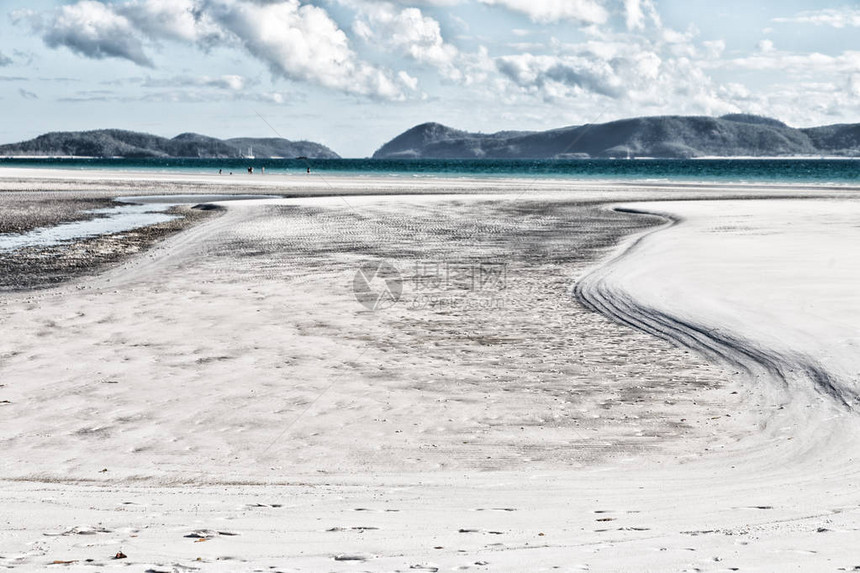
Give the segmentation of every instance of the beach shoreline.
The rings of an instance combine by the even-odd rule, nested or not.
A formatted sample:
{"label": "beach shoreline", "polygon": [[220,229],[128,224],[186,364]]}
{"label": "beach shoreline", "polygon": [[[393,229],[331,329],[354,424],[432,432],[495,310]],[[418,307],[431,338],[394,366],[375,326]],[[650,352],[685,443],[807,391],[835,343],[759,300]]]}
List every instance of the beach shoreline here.
{"label": "beach shoreline", "polygon": [[[781,200],[811,214],[801,201],[812,201],[824,215],[829,205],[854,202],[850,189],[767,186],[659,186],[547,181],[415,181],[346,178],[297,186],[266,186],[286,198],[220,204],[225,210],[104,271],[40,292],[0,294],[0,408],[10,417],[0,424],[0,440],[11,464],[0,482],[6,504],[0,550],[2,564],[27,568],[58,561],[93,562],[107,570],[131,564],[156,570],[187,567],[216,571],[250,570],[263,566],[299,570],[409,569],[548,570],[559,567],[598,570],[769,570],[807,570],[826,563],[853,568],[850,540],[860,527],[851,456],[823,464],[821,457],[852,443],[856,422],[805,395],[776,392],[771,379],[755,379],[690,351],[582,308],[571,294],[586,278],[642,259],[645,270],[662,262],[660,277],[684,277],[665,250],[686,243],[693,255],[704,231],[717,227],[729,238],[759,223],[740,208]],[[55,182],[0,174],[0,188],[13,192],[47,186],[57,193],[155,194],[222,189],[203,180],[116,180],[99,173]],[[403,276],[399,303],[375,312],[362,306],[353,293],[358,268],[388,260]],[[616,207],[671,214],[667,201],[696,210],[702,222],[676,243],[657,218],[620,212]],[[501,262],[505,282],[448,284],[428,307],[422,279],[450,280],[438,270],[476,273]],[[634,244],[654,245],[651,259],[629,255]],[[617,282],[638,298],[645,281]],[[261,187],[246,177],[235,192]],[[109,560],[119,550],[128,560]],[[843,431],[842,440],[821,442]]]}
{"label": "beach shoreline", "polygon": [[543,191],[562,189],[591,189],[608,186],[614,189],[709,189],[720,190],[735,189],[760,190],[764,192],[780,190],[822,190],[839,192],[860,190],[860,184],[850,182],[758,181],[672,180],[668,177],[651,179],[633,178],[613,178],[547,177],[540,175],[499,175],[491,176],[391,173],[345,173],[321,171],[287,173],[269,170],[265,174],[240,172],[229,174],[184,172],[180,171],[41,168],[0,166],[0,179],[4,190],[32,190],[32,181],[40,181],[58,190],[71,189],[85,181],[93,189],[131,188],[153,182],[174,185],[237,186],[244,189],[257,188],[271,192],[280,188],[284,194],[295,193],[307,194],[320,193],[327,190],[337,194],[365,194],[370,188],[376,193],[426,193],[435,191],[474,193],[480,190],[500,193],[528,189]]}

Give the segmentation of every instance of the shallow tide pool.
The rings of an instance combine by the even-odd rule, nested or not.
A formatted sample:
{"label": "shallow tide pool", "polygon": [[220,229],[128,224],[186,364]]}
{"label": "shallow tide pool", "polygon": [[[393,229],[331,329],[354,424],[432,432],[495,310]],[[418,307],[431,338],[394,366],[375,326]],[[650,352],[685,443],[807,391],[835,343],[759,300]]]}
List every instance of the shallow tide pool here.
{"label": "shallow tide pool", "polygon": [[30,247],[46,247],[55,246],[83,239],[129,231],[181,218],[181,216],[167,213],[169,209],[177,205],[213,202],[270,198],[274,196],[252,195],[190,195],[174,196],[153,196],[125,197],[115,200],[120,204],[115,207],[95,209],[84,212],[93,215],[91,219],[64,223],[51,227],[40,228],[24,233],[12,233],[0,234],[0,252]]}

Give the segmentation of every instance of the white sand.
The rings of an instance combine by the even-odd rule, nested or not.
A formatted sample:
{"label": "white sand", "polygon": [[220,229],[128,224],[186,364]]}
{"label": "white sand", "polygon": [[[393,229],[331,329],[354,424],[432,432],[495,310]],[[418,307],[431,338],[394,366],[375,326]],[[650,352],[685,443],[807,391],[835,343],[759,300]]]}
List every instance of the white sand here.
{"label": "white sand", "polygon": [[[170,239],[154,250],[102,276],[60,289],[0,299],[0,401],[0,446],[3,450],[0,566],[30,570],[61,560],[74,570],[287,570],[374,571],[415,570],[772,571],[849,570],[860,563],[854,547],[860,520],[856,483],[856,414],[812,386],[802,370],[814,358],[845,394],[855,390],[852,324],[859,305],[851,251],[842,248],[856,233],[854,200],[820,200],[646,203],[633,207],[683,217],[681,224],[651,232],[612,264],[602,264],[579,286],[583,296],[626,320],[653,327],[654,317],[725,333],[734,346],[698,343],[704,352],[722,351],[739,373],[580,309],[569,293],[574,280],[588,273],[585,263],[564,260],[564,235],[550,235],[571,199],[646,200],[657,193],[645,186],[512,182],[497,184],[506,195],[310,198],[228,204],[226,215]],[[377,314],[365,311],[351,296],[354,271],[363,260],[437,260],[458,253],[510,259],[504,312],[412,311],[402,305]],[[661,190],[662,196],[803,195],[800,190],[719,188]],[[422,181],[409,190],[480,191],[488,182]],[[757,366],[742,349],[753,349],[798,371],[783,378]],[[341,179],[337,188],[367,193],[389,182]],[[521,245],[504,239],[518,236],[554,241]],[[540,199],[541,210],[504,211]],[[109,560],[120,549],[128,559]]]}

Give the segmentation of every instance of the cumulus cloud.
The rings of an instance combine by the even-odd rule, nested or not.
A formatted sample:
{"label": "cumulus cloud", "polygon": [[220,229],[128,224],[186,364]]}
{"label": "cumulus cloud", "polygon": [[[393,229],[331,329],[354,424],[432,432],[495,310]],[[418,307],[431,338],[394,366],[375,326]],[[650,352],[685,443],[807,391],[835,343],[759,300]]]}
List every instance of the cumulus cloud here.
{"label": "cumulus cloud", "polygon": [[849,121],[860,109],[860,51],[848,51],[835,55],[815,53],[797,53],[780,50],[767,43],[750,55],[727,59],[703,61],[700,65],[706,69],[716,69],[730,73],[739,70],[755,71],[758,78],[772,78],[773,83],[762,82],[753,90],[729,84],[720,87],[719,94],[724,100],[735,103],[746,112],[776,117],[797,125],[819,124],[833,117]]}
{"label": "cumulus cloud", "polygon": [[[226,42],[243,48],[254,57],[266,64],[275,76],[314,84],[348,93],[387,99],[404,99],[415,87],[417,81],[405,72],[396,73],[364,62],[352,49],[346,34],[323,8],[294,0],[131,0],[109,3],[105,0],[81,0],[48,13],[18,12],[13,19],[28,21],[50,48],[66,47],[78,54],[92,59],[121,58],[145,67],[155,67],[146,52],[147,43],[170,40],[208,49],[216,42]],[[443,57],[444,47],[425,43],[415,47],[417,57],[435,61]],[[428,27],[432,22],[420,20]]]}
{"label": "cumulus cloud", "polygon": [[801,12],[792,17],[784,17],[776,18],[772,21],[783,23],[798,23],[830,26],[835,28],[860,27],[860,9],[846,7],[841,9],[826,9],[814,11],[807,11]]}
{"label": "cumulus cloud", "polygon": [[639,44],[618,40],[614,41],[592,41],[581,44],[558,45],[556,54],[548,55],[519,54],[497,58],[496,62],[500,72],[520,88],[528,92],[551,98],[567,97],[590,93],[617,99],[627,97],[638,90],[650,89],[665,71],[665,62],[652,46],[646,43]]}
{"label": "cumulus cloud", "polygon": [[49,47],[56,48],[63,46],[82,56],[95,59],[114,58],[126,59],[144,67],[152,67],[152,62],[146,54],[138,32],[128,18],[118,13],[109,6],[94,0],[82,0],[75,4],[63,6],[47,18],[33,12],[14,14],[13,19],[26,19],[36,31],[40,32],[44,41]]}
{"label": "cumulus cloud", "polygon": [[766,91],[761,90],[749,91],[745,100],[739,101],[739,105],[745,112],[776,117],[792,125],[801,126],[820,125],[824,123],[833,123],[846,120],[846,110],[855,115],[860,107],[860,99],[848,89],[845,81],[817,81],[803,82],[791,81],[770,86]]}
{"label": "cumulus cloud", "polygon": [[853,97],[860,98],[860,73],[857,73],[848,78],[847,84],[848,82],[847,90]]}
{"label": "cumulus cloud", "polygon": [[659,28],[661,24],[660,18],[653,0],[623,0],[624,4],[626,20],[626,25],[628,30],[640,30],[645,28],[647,19],[651,19]]}
{"label": "cumulus cloud", "polygon": [[400,8],[390,3],[362,3],[353,28],[354,34],[363,40],[395,50],[418,62],[427,64],[440,70],[445,77],[456,80],[463,80],[463,75],[456,65],[459,54],[458,49],[443,39],[440,25],[438,21],[424,14],[417,8]]}
{"label": "cumulus cloud", "polygon": [[499,72],[509,81],[509,87],[502,90],[511,102],[518,97],[538,98],[556,107],[561,101],[567,106],[587,105],[592,110],[589,121],[598,121],[593,115],[595,111],[604,110],[600,115],[619,117],[665,113],[720,114],[739,111],[738,102],[732,100],[738,91],[727,93],[706,74],[700,63],[709,51],[725,47],[718,45],[703,51],[688,41],[679,52],[679,44],[665,42],[658,36],[652,40],[626,35],[606,40],[594,40],[579,44],[557,45],[554,54],[520,54],[496,58]]}
{"label": "cumulus cloud", "polygon": [[723,40],[715,40],[713,41],[706,41],[702,42],[702,46],[704,47],[706,56],[709,58],[714,59],[720,58],[725,51],[726,47],[726,42]]}
{"label": "cumulus cloud", "polygon": [[620,79],[608,62],[592,60],[586,57],[537,55],[527,53],[501,57],[497,61],[498,70],[520,87],[533,92],[541,92],[550,97],[564,97],[570,90],[591,92],[615,98],[620,97],[623,93],[623,86]]}
{"label": "cumulus cloud", "polygon": [[[57,9],[17,11],[12,20],[29,24],[50,48],[63,47],[90,59],[119,58],[148,68],[164,61],[166,72],[138,78],[126,93],[79,93],[78,98],[132,98],[127,101],[172,101],[255,100],[285,104],[297,96],[251,79],[256,73],[233,68],[232,60],[238,53],[267,67],[274,77],[323,87],[336,92],[393,101],[414,97],[450,102],[448,106],[496,117],[507,104],[523,119],[542,108],[543,121],[558,121],[560,110],[582,110],[593,121],[595,111],[606,110],[606,118],[654,113],[719,113],[745,111],[798,118],[792,107],[806,106],[819,116],[860,110],[860,51],[838,54],[792,53],[766,39],[744,53],[736,49],[729,53],[723,40],[700,41],[695,26],[679,32],[662,24],[655,0],[64,0]],[[167,65],[166,50],[179,44],[218,56],[213,47],[230,49],[220,62],[245,75],[220,75],[223,69],[198,76]],[[814,10],[775,20],[841,28],[860,26],[860,9]],[[513,30],[481,29],[479,5],[513,15]],[[586,41],[570,45],[550,36],[558,33],[559,24],[579,26]],[[437,94],[420,91],[417,78],[405,70],[420,68],[422,81],[433,73],[445,84]],[[23,55],[0,53],[0,66],[27,62]],[[738,69],[769,73],[731,74]],[[466,9],[444,10],[456,4]],[[754,40],[773,36],[766,32]]]}
{"label": "cumulus cloud", "polygon": [[278,3],[237,2],[220,4],[215,12],[215,17],[221,26],[233,34],[250,53],[268,65],[273,74],[287,78],[310,81],[326,87],[350,93],[393,99],[403,99],[408,76],[397,76],[360,60],[350,46],[348,37],[322,8],[308,4],[301,4],[296,0],[286,0]]}
{"label": "cumulus cloud", "polygon": [[757,46],[758,50],[763,53],[771,53],[776,51],[775,44],[770,40],[766,39],[760,41]]}
{"label": "cumulus cloud", "polygon": [[799,77],[822,77],[827,74],[836,74],[840,75],[860,73],[860,51],[847,51],[835,56],[818,53],[796,53],[776,50],[772,45],[764,45],[760,51],[752,55],[738,58],[720,60],[706,64],[710,67],[764,71],[774,71]]}
{"label": "cumulus cloud", "polygon": [[598,0],[478,0],[482,3],[489,5],[496,5],[504,7],[510,10],[525,14],[534,21],[540,23],[547,23],[568,20],[588,24],[604,24],[608,19],[609,13]]}
{"label": "cumulus cloud", "polygon": [[209,43],[224,39],[224,34],[212,20],[204,9],[204,4],[198,0],[132,0],[123,4],[116,5],[115,10],[132,22],[142,32],[149,37],[189,42]]}

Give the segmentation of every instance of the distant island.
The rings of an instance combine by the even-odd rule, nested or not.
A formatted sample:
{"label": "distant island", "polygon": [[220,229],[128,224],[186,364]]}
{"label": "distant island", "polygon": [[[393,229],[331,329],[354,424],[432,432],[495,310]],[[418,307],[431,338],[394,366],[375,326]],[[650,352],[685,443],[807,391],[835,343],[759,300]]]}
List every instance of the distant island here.
{"label": "distant island", "polygon": [[492,134],[471,133],[454,129],[437,123],[426,123],[412,128],[385,144],[372,157],[376,159],[542,159],[609,158],[784,157],[814,157],[827,156],[860,157],[860,124],[844,124],[802,129],[793,128],[775,119],[751,115],[735,114],[717,118],[700,116],[668,116],[635,118],[606,123],[567,127],[540,132],[500,132]]}
{"label": "distant island", "polygon": [[[860,124],[843,124],[797,129],[775,119],[745,114],[733,114],[720,117],[692,116],[667,116],[632,118],[607,123],[565,127],[546,131],[505,131],[489,134],[465,132],[437,123],[425,123],[412,128],[385,144],[372,155],[373,159],[556,159],[601,158],[800,157],[860,157]],[[224,140],[193,133],[184,133],[171,139],[132,131],[108,129],[91,131],[48,133],[28,141],[0,146],[0,157],[194,158],[247,159],[295,158],[338,159],[339,155],[324,145],[308,141],[292,141],[280,138],[233,138]]]}
{"label": "distant island", "polygon": [[336,159],[340,156],[322,144],[306,141],[292,141],[280,138],[235,138],[224,140],[193,133],[185,133],[169,139],[149,134],[129,131],[108,129],[102,130],[75,132],[52,132],[28,141],[0,146],[0,157],[28,156],[47,157],[74,156],[78,157],[161,158],[299,158]]}

